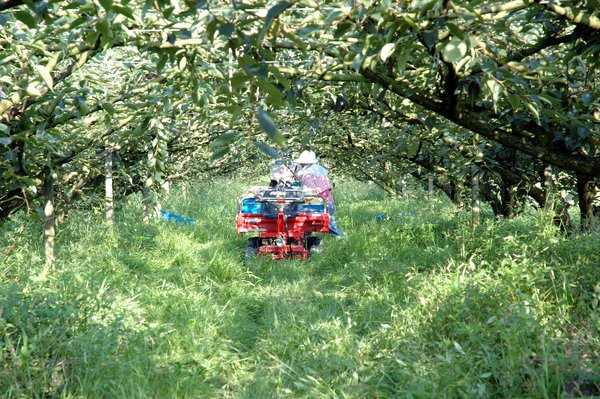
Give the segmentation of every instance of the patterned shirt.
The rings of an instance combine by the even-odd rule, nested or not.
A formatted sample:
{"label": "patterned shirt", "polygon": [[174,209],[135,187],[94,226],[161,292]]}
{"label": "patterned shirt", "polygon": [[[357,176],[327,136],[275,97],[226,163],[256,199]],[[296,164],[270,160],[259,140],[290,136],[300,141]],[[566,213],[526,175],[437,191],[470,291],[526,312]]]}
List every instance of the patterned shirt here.
{"label": "patterned shirt", "polygon": [[311,173],[311,167],[306,168],[299,172],[302,180],[302,186],[307,188],[311,188],[316,190],[318,194],[328,201],[329,204],[334,202],[331,192],[332,187],[326,173],[326,169],[319,166],[321,172],[316,175]]}

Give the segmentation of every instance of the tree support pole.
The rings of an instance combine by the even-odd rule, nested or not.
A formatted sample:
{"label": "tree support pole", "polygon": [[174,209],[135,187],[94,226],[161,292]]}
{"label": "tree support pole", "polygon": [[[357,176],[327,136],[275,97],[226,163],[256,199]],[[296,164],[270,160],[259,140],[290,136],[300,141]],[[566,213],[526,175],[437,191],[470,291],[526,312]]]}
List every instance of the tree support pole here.
{"label": "tree support pole", "polygon": [[146,183],[145,182],[142,186],[142,197],[143,219],[143,223],[148,223],[150,218],[150,202],[149,189]]}
{"label": "tree support pole", "polygon": [[430,176],[428,176],[428,198],[431,208],[434,195],[434,185],[433,178]]}
{"label": "tree support pole", "polygon": [[51,266],[54,260],[55,226],[54,203],[54,179],[51,171],[49,171],[44,182],[43,189],[43,193],[45,201],[44,214],[45,219],[44,222],[44,232],[46,267]]}
{"label": "tree support pole", "polygon": [[110,225],[114,224],[114,201],[113,178],[113,153],[109,151],[105,159],[105,200],[106,220]]}
{"label": "tree support pole", "polygon": [[471,167],[472,172],[471,177],[472,201],[471,200],[472,222],[472,226],[473,228],[477,227],[480,223],[480,213],[479,190],[479,173],[478,168],[474,163]]}

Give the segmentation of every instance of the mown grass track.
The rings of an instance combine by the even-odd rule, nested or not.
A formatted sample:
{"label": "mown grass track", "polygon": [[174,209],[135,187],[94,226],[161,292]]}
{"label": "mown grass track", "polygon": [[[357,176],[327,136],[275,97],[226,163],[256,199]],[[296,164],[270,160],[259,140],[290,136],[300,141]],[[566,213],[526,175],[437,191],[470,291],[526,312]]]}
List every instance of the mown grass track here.
{"label": "mown grass track", "polygon": [[[373,186],[352,181],[339,181],[335,193],[338,206],[337,219],[348,240],[326,239],[324,253],[305,261],[257,259],[246,264],[243,260],[245,237],[234,236],[235,197],[247,188],[246,183],[213,181],[175,190],[162,207],[197,219],[194,227],[158,221],[145,225],[140,222],[139,199],[131,198],[117,213],[117,222],[112,230],[102,222],[101,211],[74,211],[59,228],[57,264],[44,275],[39,228],[20,215],[2,226],[1,247],[13,248],[0,265],[0,361],[0,395],[5,398],[30,397],[112,398],[183,397],[261,398],[298,397],[324,398],[403,397],[573,397],[598,393],[600,382],[600,313],[600,235],[561,237],[543,216],[533,215],[496,223],[489,219],[474,232],[470,228],[469,215],[438,199],[431,209],[421,198],[391,200]],[[376,214],[391,214],[391,220],[376,222]]]}

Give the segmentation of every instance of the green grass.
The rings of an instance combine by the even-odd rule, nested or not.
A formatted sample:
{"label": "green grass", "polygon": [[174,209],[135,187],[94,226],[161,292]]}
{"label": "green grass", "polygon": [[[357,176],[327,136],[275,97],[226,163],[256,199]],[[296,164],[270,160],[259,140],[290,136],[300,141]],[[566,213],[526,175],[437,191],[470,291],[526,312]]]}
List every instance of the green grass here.
{"label": "green grass", "polygon": [[[469,216],[439,198],[430,209],[424,198],[390,199],[374,186],[351,181],[339,181],[335,191],[338,223],[348,239],[326,238],[324,253],[305,261],[258,259],[244,263],[245,236],[235,236],[235,198],[247,188],[243,182],[210,182],[176,189],[163,203],[164,209],[197,218],[194,227],[158,221],[142,225],[139,198],[131,197],[117,210],[114,230],[103,224],[101,210],[73,211],[59,228],[56,265],[45,274],[42,256],[41,227],[20,214],[1,226],[0,303],[0,395],[4,398],[166,398],[222,398],[507,397],[575,397],[599,393],[600,366],[600,236],[596,234],[567,238],[559,235],[544,216],[528,216],[496,223],[488,217],[474,232],[469,226]],[[379,223],[374,218],[384,212],[392,217]]]}

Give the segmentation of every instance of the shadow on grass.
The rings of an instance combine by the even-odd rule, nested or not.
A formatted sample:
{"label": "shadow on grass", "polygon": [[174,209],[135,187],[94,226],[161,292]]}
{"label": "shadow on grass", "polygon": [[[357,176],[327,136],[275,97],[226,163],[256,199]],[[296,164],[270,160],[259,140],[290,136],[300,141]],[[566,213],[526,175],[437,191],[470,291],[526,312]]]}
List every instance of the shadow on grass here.
{"label": "shadow on grass", "polygon": [[[236,318],[224,331],[251,329],[251,337],[230,336],[242,351],[260,362],[248,392],[268,392],[274,389],[309,395],[393,396],[407,394],[426,397],[445,396],[539,397],[597,393],[598,373],[584,371],[592,368],[589,350],[573,356],[573,348],[563,349],[563,340],[548,336],[547,315],[555,312],[546,306],[564,306],[560,297],[555,305],[531,302],[538,290],[549,293],[564,281],[577,281],[594,274],[589,270],[564,270],[561,278],[550,276],[558,268],[543,268],[520,253],[538,254],[508,239],[496,243],[497,229],[474,232],[460,227],[459,220],[434,225],[432,233],[419,227],[415,234],[423,245],[410,238],[402,238],[391,228],[390,242],[399,242],[398,246],[374,245],[367,239],[356,239],[351,232],[346,242],[326,242],[325,253],[306,261],[258,261],[251,270],[260,280],[252,291],[240,293]],[[369,379],[379,379],[377,384],[360,383],[351,373],[363,367],[372,369]],[[589,265],[595,255],[589,253],[589,242],[570,255]],[[519,221],[502,226],[504,237],[521,231]],[[581,294],[593,290],[593,280],[582,281]],[[475,254],[490,262],[470,265],[469,260]],[[541,236],[523,245],[543,246],[545,237]],[[438,252],[423,252],[428,247],[437,248]],[[459,233],[464,244],[454,242]],[[398,315],[409,316],[411,320],[402,320]],[[582,355],[588,359],[582,367]],[[461,244],[467,247],[461,255]]]}
{"label": "shadow on grass", "polygon": [[[59,292],[43,289],[31,291],[17,285],[0,285],[1,318],[0,331],[1,348],[0,353],[4,366],[0,374],[0,384],[3,388],[2,394],[8,397],[61,397],[80,396],[111,397],[134,396],[140,386],[148,385],[156,368],[151,358],[140,352],[146,347],[147,331],[142,324],[114,311],[111,303],[96,295],[86,294],[86,290],[77,289],[77,281],[67,280],[63,283],[68,287],[68,291]],[[144,370],[143,375],[132,370]]]}

